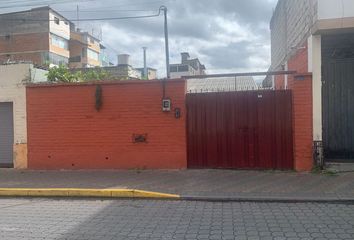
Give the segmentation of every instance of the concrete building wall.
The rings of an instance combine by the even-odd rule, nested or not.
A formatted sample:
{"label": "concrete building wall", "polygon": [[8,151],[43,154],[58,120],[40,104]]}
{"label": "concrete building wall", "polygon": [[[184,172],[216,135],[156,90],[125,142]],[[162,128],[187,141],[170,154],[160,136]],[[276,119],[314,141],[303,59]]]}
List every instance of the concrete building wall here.
{"label": "concrete building wall", "polygon": [[157,78],[157,70],[155,69],[148,69],[148,80],[158,79]]}
{"label": "concrete building wall", "polygon": [[35,68],[30,64],[16,64],[12,65],[0,65],[0,102],[13,102],[14,120],[14,167],[18,169],[27,168],[27,120],[26,97],[26,93],[25,84],[31,82],[42,82],[46,81],[46,75],[47,71]]}
{"label": "concrete building wall", "polygon": [[340,0],[342,1],[336,0],[320,0],[318,3],[318,20],[327,19],[346,18],[354,16],[354,1],[352,0]]}
{"label": "concrete building wall", "polygon": [[171,72],[170,74],[171,78],[179,78],[183,76],[187,76],[194,75],[190,73],[192,72]]}
{"label": "concrete building wall", "polygon": [[45,71],[38,69],[34,69],[32,65],[28,64],[17,64],[13,65],[0,65],[0,102],[12,102],[14,115],[13,117],[14,121],[14,168],[27,168],[27,124],[26,115],[27,117],[26,108],[26,93],[25,84],[32,79],[43,79],[43,75],[45,74]]}
{"label": "concrete building wall", "polygon": [[[71,39],[70,38],[70,25],[68,21],[64,18],[52,12],[49,12],[49,18],[50,22],[49,23],[49,27],[50,33],[52,33],[67,40]],[[59,22],[55,21],[54,22],[55,18],[59,19]]]}
{"label": "concrete building wall", "polygon": [[141,79],[142,73],[142,72],[136,69],[129,65],[117,65],[119,66],[102,67],[103,70],[108,72],[110,76],[114,79],[120,78],[124,79],[133,78],[137,79]]}
{"label": "concrete building wall", "polygon": [[285,1],[279,1],[275,10],[270,24],[271,38],[271,61],[272,65],[271,70],[275,70],[279,69],[280,65],[281,65],[283,60],[286,55],[287,51],[287,22]]}
{"label": "concrete building wall", "polygon": [[272,61],[271,70],[281,70],[286,61],[297,51],[297,48],[305,43],[311,34],[311,29],[317,18],[317,8],[318,0],[279,0],[270,24],[271,34],[271,59]]}
{"label": "concrete building wall", "polygon": [[12,13],[4,14],[0,14],[0,36],[4,36],[21,33],[21,34],[32,33],[41,33],[49,31],[49,21],[21,21],[24,19],[32,20],[39,19],[45,19],[43,20],[49,19],[49,14],[48,10],[40,10],[36,11],[28,11]]}
{"label": "concrete building wall", "polygon": [[352,32],[354,27],[354,1],[350,0],[320,0],[318,3],[318,18],[316,23],[313,27],[312,32],[315,34],[339,33]]}
{"label": "concrete building wall", "polygon": [[[171,99],[173,108],[181,108],[181,118],[175,118],[174,111],[168,112],[162,112],[162,88],[161,81],[130,81],[102,83],[102,107],[98,112],[95,108],[95,101],[96,84],[42,85],[27,86],[28,132],[29,145],[28,149],[29,169],[134,169],[138,168],[161,169],[178,169],[187,167],[186,150],[185,89],[185,80],[170,80],[166,85],[166,96]],[[136,143],[133,139],[133,134],[142,134],[147,136],[146,142]]]}

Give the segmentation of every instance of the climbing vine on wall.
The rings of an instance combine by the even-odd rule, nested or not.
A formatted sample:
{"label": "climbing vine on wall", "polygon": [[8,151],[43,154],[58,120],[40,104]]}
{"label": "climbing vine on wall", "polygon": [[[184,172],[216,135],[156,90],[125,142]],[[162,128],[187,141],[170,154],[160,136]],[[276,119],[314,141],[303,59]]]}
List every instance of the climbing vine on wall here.
{"label": "climbing vine on wall", "polygon": [[102,101],[102,87],[99,85],[96,86],[95,99],[95,107],[97,111],[100,111],[103,102]]}

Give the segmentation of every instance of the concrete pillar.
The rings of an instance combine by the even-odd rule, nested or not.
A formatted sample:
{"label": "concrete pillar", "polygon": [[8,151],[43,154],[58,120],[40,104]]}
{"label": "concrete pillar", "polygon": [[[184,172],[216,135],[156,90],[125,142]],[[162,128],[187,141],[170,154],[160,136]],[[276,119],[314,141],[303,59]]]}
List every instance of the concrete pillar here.
{"label": "concrete pillar", "polygon": [[308,65],[309,72],[312,72],[313,76],[312,78],[313,84],[312,83],[313,99],[313,141],[322,141],[322,64],[321,41],[321,35],[312,35],[308,40],[309,52],[308,50],[309,62],[308,60],[309,67]]}

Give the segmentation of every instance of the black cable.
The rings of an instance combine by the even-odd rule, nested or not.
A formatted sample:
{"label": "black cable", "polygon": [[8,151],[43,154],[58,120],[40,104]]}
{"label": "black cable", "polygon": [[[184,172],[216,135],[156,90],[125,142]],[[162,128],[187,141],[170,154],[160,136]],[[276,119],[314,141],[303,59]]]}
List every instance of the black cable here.
{"label": "black cable", "polygon": [[[43,5],[49,5],[62,4],[74,2],[82,2],[95,1],[93,0],[75,0],[77,1],[69,0],[63,0],[59,2],[58,1],[50,0],[45,1],[41,0],[41,2],[38,2],[28,3],[29,2],[27,1],[24,1],[22,5],[21,2],[16,3],[18,4],[9,5],[1,7],[0,8],[1,9],[17,8],[22,7],[31,7]],[[28,4],[24,3],[27,2],[27,3]]]}
{"label": "black cable", "polygon": [[[161,10],[159,10],[160,11],[156,14],[152,15],[132,16],[122,17],[117,17],[99,18],[82,19],[76,20],[78,19],[72,19],[58,20],[61,21],[80,22],[89,21],[102,21],[115,20],[134,19],[147,18],[151,18],[160,16],[161,12]],[[25,19],[17,18],[15,19],[3,19],[0,21],[9,21],[16,22],[14,21],[27,22],[38,22],[59,21],[55,19]]]}
{"label": "black cable", "polygon": [[[91,13],[92,12],[152,12],[156,10],[149,10],[135,9],[137,10],[132,9],[122,10],[123,9],[117,10],[111,10],[105,9],[107,10],[96,9],[98,10],[79,10],[79,13],[83,13],[87,12]],[[59,12],[63,13],[77,13],[77,11],[71,10],[66,10],[62,11]]]}

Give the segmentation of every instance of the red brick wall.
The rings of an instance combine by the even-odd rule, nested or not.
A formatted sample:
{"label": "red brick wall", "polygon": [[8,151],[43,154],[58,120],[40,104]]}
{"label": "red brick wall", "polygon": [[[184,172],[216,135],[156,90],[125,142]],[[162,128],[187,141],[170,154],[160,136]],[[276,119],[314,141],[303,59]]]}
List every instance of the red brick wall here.
{"label": "red brick wall", "polygon": [[[103,102],[102,109],[98,113],[95,108],[95,99],[96,85],[90,84],[81,85],[37,86],[27,86],[28,135],[28,165],[30,169],[131,169],[136,168],[171,169],[186,168],[187,164],[186,155],[185,106],[185,80],[172,80],[167,83],[166,94],[172,101],[173,108],[181,108],[183,116],[179,119],[174,118],[174,112],[164,113],[161,108],[162,86],[160,81],[150,81],[118,82],[111,84],[102,84]],[[132,134],[148,134],[147,143],[133,143]]]}
{"label": "red brick wall", "polygon": [[292,89],[293,97],[293,107],[294,149],[295,169],[299,171],[308,171],[312,169],[313,165],[313,135],[312,91],[312,79],[311,75],[305,75],[308,71],[308,52],[307,45],[305,49],[300,49],[288,62],[288,66],[289,70],[295,70],[299,73],[305,76],[303,80],[295,79],[296,75],[288,77],[288,88]]}
{"label": "red brick wall", "polygon": [[[9,59],[12,60],[22,60],[31,61],[36,64],[43,64],[41,57],[41,51],[49,51],[49,33],[48,32],[44,33],[20,34],[15,35],[11,35],[9,39],[7,39],[4,37],[0,37],[0,61],[5,61]],[[11,56],[7,56],[8,53]]]}

